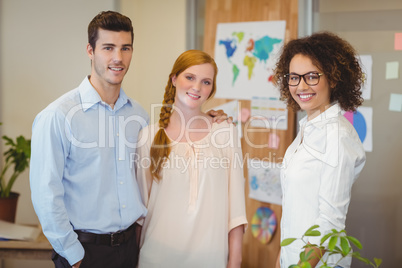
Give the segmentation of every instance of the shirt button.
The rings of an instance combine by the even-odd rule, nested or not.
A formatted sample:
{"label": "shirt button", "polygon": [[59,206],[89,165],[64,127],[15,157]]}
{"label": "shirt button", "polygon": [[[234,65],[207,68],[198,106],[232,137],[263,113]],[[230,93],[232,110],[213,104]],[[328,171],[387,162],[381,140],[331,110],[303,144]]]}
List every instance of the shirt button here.
{"label": "shirt button", "polygon": [[122,181],[120,181],[120,185],[123,185],[125,183]]}
{"label": "shirt button", "polygon": [[126,209],[126,205],[122,205],[123,210],[125,207]]}
{"label": "shirt button", "polygon": [[119,133],[115,134],[118,136],[119,136]]}

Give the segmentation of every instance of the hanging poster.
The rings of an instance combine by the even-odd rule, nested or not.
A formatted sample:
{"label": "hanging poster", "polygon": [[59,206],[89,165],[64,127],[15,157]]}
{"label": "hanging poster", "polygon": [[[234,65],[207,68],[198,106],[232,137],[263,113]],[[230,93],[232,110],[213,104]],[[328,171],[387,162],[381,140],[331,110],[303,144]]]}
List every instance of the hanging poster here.
{"label": "hanging poster", "polygon": [[372,69],[373,63],[372,56],[370,55],[360,55],[360,59],[362,64],[363,71],[365,76],[365,81],[361,89],[362,93],[362,97],[366,100],[370,100],[371,98],[372,84]]}
{"label": "hanging poster", "polygon": [[280,50],[284,43],[286,23],[285,21],[264,21],[260,22],[224,23],[217,24],[217,28],[215,48],[215,60],[219,69],[217,77],[217,92],[215,96],[217,98],[241,99],[250,100],[253,96],[268,97],[279,97],[279,92],[274,86],[272,82],[273,72]]}
{"label": "hanging poster", "polygon": [[240,111],[241,107],[241,103],[239,101],[235,100],[233,101],[231,101],[218,106],[213,107],[214,110],[223,110],[228,116],[233,118],[233,123],[237,126],[238,132],[238,137],[242,138],[242,131],[241,116]]}
{"label": "hanging poster", "polygon": [[283,130],[287,130],[288,121],[287,118],[288,112],[287,107],[285,102],[276,97],[263,98],[259,97],[252,97],[251,104],[251,119],[250,125],[254,127],[259,127],[272,129]]}
{"label": "hanging poster", "polygon": [[359,136],[364,148],[368,152],[373,152],[373,140],[372,133],[373,125],[372,127],[373,107],[359,107],[356,112],[347,111],[343,114],[354,127]]}
{"label": "hanging poster", "polygon": [[282,194],[280,180],[280,164],[266,161],[262,161],[258,159],[249,159],[248,162],[249,196],[251,198],[263,202],[281,205],[282,203]]}
{"label": "hanging poster", "polygon": [[263,244],[268,244],[271,240],[274,234],[277,227],[277,219],[274,211],[267,207],[259,207],[253,216],[251,222],[251,231],[253,236]]}

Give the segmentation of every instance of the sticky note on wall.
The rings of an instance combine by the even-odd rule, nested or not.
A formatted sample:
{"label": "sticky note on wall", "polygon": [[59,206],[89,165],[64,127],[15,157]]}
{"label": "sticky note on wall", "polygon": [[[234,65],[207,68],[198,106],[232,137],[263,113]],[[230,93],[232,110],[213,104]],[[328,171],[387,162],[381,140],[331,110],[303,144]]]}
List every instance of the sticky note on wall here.
{"label": "sticky note on wall", "polygon": [[402,33],[395,33],[394,49],[397,50],[402,50]]}
{"label": "sticky note on wall", "polygon": [[392,79],[398,79],[399,75],[399,62],[395,61],[393,62],[387,62],[386,65],[386,78],[387,80]]}
{"label": "sticky note on wall", "polygon": [[391,94],[390,97],[389,110],[392,111],[401,112],[402,110],[402,94]]}

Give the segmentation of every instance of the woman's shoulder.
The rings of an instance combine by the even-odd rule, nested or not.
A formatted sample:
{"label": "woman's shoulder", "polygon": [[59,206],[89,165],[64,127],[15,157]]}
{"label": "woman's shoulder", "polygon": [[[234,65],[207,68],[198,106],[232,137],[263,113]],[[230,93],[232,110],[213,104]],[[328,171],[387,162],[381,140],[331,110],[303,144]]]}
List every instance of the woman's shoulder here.
{"label": "woman's shoulder", "polygon": [[[233,123],[229,123],[226,121],[225,121],[218,123],[214,122],[212,125],[211,130],[211,134],[214,135],[221,134],[222,136],[226,136],[228,135],[232,136],[234,135],[229,135],[233,132],[236,132],[237,134],[237,128]],[[237,135],[236,136],[237,138]]]}
{"label": "woman's shoulder", "polygon": [[211,141],[215,142],[216,144],[221,145],[226,144],[226,145],[230,144],[232,148],[232,146],[237,147],[240,141],[237,127],[232,123],[229,123],[226,121],[219,123],[213,123],[213,125],[211,131]]}
{"label": "woman's shoulder", "polygon": [[232,129],[237,127],[232,123],[228,123],[226,119],[225,121],[219,123],[213,122],[212,125],[213,126],[212,129],[221,129],[223,128]]}

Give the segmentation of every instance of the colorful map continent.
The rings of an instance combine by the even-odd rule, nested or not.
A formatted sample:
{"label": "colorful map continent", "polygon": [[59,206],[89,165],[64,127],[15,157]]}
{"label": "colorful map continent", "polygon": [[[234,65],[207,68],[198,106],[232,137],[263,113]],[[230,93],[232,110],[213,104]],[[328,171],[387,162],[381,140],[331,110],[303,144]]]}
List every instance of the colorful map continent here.
{"label": "colorful map continent", "polygon": [[282,39],[271,38],[268,36],[264,36],[264,37],[256,41],[255,40],[253,55],[257,57],[258,59],[264,61],[265,63],[268,59],[270,54],[273,50],[274,49],[274,45],[282,42]]}
{"label": "colorful map continent", "polygon": [[255,64],[257,60],[255,57],[251,57],[247,55],[244,58],[243,64],[246,66],[247,66],[248,70],[248,79],[250,80],[252,76],[255,65]]}
{"label": "colorful map continent", "polygon": [[231,39],[226,39],[228,40],[220,40],[219,43],[220,45],[224,45],[224,46],[226,50],[226,55],[229,60],[233,55],[235,52],[237,48],[236,43],[235,45],[235,40]]}

